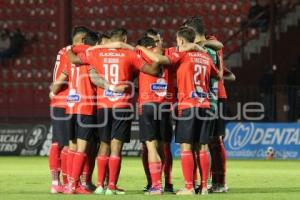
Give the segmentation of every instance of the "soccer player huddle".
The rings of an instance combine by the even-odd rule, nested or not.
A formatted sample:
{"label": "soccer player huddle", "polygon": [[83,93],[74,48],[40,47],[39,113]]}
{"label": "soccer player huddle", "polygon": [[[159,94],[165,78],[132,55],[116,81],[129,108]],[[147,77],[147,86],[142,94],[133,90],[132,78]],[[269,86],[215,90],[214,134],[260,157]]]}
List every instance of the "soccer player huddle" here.
{"label": "soccer player huddle", "polygon": [[[185,184],[184,188],[176,191],[176,195],[193,195],[197,193],[205,195],[211,192],[227,192],[228,188],[225,182],[226,166],[226,154],[223,141],[224,133],[224,121],[218,116],[224,109],[224,104],[227,98],[223,81],[235,79],[234,75],[224,66],[222,49],[224,45],[214,37],[205,35],[204,25],[201,17],[190,17],[176,33],[177,47],[164,48],[163,39],[157,30],[149,29],[137,42],[138,46],[132,46],[127,43],[127,31],[122,28],[115,29],[108,34],[99,34],[81,26],[73,28],[72,44],[60,50],[57,56],[50,93],[53,140],[50,150],[49,161],[52,182],[51,193],[80,194],[89,194],[118,195],[125,194],[125,190],[117,186],[121,169],[122,155],[122,148],[125,143],[130,142],[131,124],[133,119],[137,119],[139,123],[139,135],[142,146],[142,161],[147,180],[147,184],[144,190],[147,195],[160,195],[164,193],[175,193],[172,182],[172,155],[170,146],[173,136],[173,121],[175,125],[175,142],[180,144],[181,152],[181,166]],[[92,183],[92,176],[95,164],[97,162],[97,182],[95,187]],[[162,173],[165,178],[164,188],[162,182]]]}

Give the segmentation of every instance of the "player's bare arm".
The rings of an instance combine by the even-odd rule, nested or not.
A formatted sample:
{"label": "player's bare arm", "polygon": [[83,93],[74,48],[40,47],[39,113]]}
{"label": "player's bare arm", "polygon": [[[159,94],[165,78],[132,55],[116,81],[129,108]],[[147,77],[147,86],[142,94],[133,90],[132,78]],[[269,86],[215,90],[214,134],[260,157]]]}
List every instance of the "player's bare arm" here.
{"label": "player's bare arm", "polygon": [[222,55],[218,55],[218,61],[217,66],[216,66],[218,71],[218,75],[219,79],[223,79],[223,70],[222,69],[224,68],[223,64],[222,60],[223,62],[223,56]]}
{"label": "player's bare arm", "polygon": [[145,47],[139,46],[136,47],[136,48],[144,52],[143,53],[148,57],[154,62],[158,64],[163,64],[163,65],[167,64],[171,64],[169,59],[168,58],[168,57],[162,55],[157,53],[152,52],[152,51]]}
{"label": "player's bare arm", "polygon": [[113,42],[100,45],[98,45],[91,47],[88,49],[87,49],[88,51],[99,48],[107,48],[120,49],[124,49],[135,50],[135,47],[124,42],[116,41],[118,42]]}
{"label": "player's bare arm", "polygon": [[52,84],[51,89],[49,96],[50,99],[52,99],[61,89],[64,84],[66,84],[66,80],[68,79],[68,75],[64,73],[61,73],[61,74],[56,81]]}
{"label": "player's bare arm", "polygon": [[179,47],[179,52],[192,51],[197,51],[204,52],[206,53],[207,51],[201,46],[197,44],[193,43],[189,43],[187,44],[182,45],[184,46]]}
{"label": "player's bare arm", "polygon": [[71,63],[75,64],[76,65],[80,65],[84,64],[81,60],[72,50],[68,50],[67,53],[69,59]]}
{"label": "player's bare arm", "polygon": [[161,69],[160,65],[156,63],[152,63],[150,66],[150,64],[146,64],[141,68],[141,72],[154,76],[159,76],[161,73]]}
{"label": "player's bare arm", "polygon": [[236,77],[234,73],[229,70],[229,69],[225,67],[224,70],[224,72],[223,79],[229,81],[235,81],[236,79]]}
{"label": "player's bare arm", "polygon": [[223,48],[224,48],[224,46],[220,41],[216,40],[207,40],[203,41],[203,46],[209,47],[217,51]]}
{"label": "player's bare arm", "polygon": [[89,72],[90,79],[92,83],[96,86],[104,89],[108,89],[112,91],[121,93],[125,92],[128,88],[128,85],[113,85],[108,82],[105,78],[100,76],[95,69],[91,69]]}

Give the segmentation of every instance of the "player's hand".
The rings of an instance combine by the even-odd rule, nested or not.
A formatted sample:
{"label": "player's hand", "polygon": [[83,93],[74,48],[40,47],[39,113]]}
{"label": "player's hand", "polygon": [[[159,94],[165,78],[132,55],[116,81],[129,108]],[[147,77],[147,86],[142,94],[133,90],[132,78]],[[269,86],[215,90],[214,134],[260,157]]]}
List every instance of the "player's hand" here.
{"label": "player's hand", "polygon": [[197,51],[204,52],[206,53],[207,51],[201,46],[197,44],[193,43],[189,43],[187,44],[183,45],[185,46],[180,47],[179,52],[192,51]]}
{"label": "player's hand", "polygon": [[139,49],[140,50],[144,48],[143,46],[138,45],[134,48],[137,49]]}
{"label": "player's hand", "polygon": [[128,85],[110,85],[109,88],[111,91],[119,93],[123,93],[127,91],[129,87]]}
{"label": "player's hand", "polygon": [[49,99],[52,100],[55,96],[55,94],[51,91],[49,94]]}

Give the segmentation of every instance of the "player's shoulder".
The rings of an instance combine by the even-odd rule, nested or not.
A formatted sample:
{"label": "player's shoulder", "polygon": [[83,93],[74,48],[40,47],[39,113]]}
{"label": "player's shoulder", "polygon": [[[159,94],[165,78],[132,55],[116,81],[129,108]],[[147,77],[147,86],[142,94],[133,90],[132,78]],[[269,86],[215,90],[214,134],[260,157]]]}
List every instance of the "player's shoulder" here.
{"label": "player's shoulder", "polygon": [[207,40],[218,40],[216,36],[212,35],[207,35],[205,36]]}
{"label": "player's shoulder", "polygon": [[71,49],[71,45],[67,45],[69,46],[66,46],[62,48],[58,51],[58,55],[61,55],[66,54],[67,51]]}
{"label": "player's shoulder", "polygon": [[177,52],[177,48],[175,47],[168,47],[170,48],[165,48],[164,51],[164,55],[170,55],[175,52]]}

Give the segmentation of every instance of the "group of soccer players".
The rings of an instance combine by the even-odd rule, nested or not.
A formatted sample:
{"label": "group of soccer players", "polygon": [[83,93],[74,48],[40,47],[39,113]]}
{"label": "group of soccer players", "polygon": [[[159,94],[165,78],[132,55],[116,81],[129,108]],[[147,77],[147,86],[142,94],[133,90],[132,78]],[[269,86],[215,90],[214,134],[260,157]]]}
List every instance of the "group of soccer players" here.
{"label": "group of soccer players", "polygon": [[[201,17],[190,17],[176,33],[177,47],[164,48],[163,39],[157,30],[149,29],[137,42],[137,47],[132,46],[127,43],[127,31],[122,28],[115,29],[109,34],[98,34],[85,27],[75,27],[73,31],[72,44],[60,50],[58,54],[53,74],[53,82],[50,93],[53,142],[50,149],[49,164],[52,180],[51,193],[88,194],[92,193],[110,195],[126,193],[117,184],[121,169],[122,151],[123,144],[130,141],[131,123],[134,118],[138,118],[140,140],[142,144],[142,161],[147,179],[145,194],[154,195],[160,195],[164,192],[174,192],[172,181],[172,155],[170,146],[173,136],[173,121],[175,125],[175,142],[181,145],[181,165],[185,184],[184,188],[176,192],[177,195],[193,195],[197,193],[204,195],[210,192],[227,192],[228,189],[225,182],[226,166],[226,154],[223,142],[224,130],[224,121],[218,117],[218,113],[223,110],[226,96],[223,80],[235,80],[234,75],[224,67],[222,49],[224,45],[212,36],[206,36],[203,22]],[[96,188],[92,183],[92,176],[95,164],[97,163],[98,174]],[[165,178],[164,188],[162,184],[162,173]],[[198,169],[200,175],[198,179]]]}

